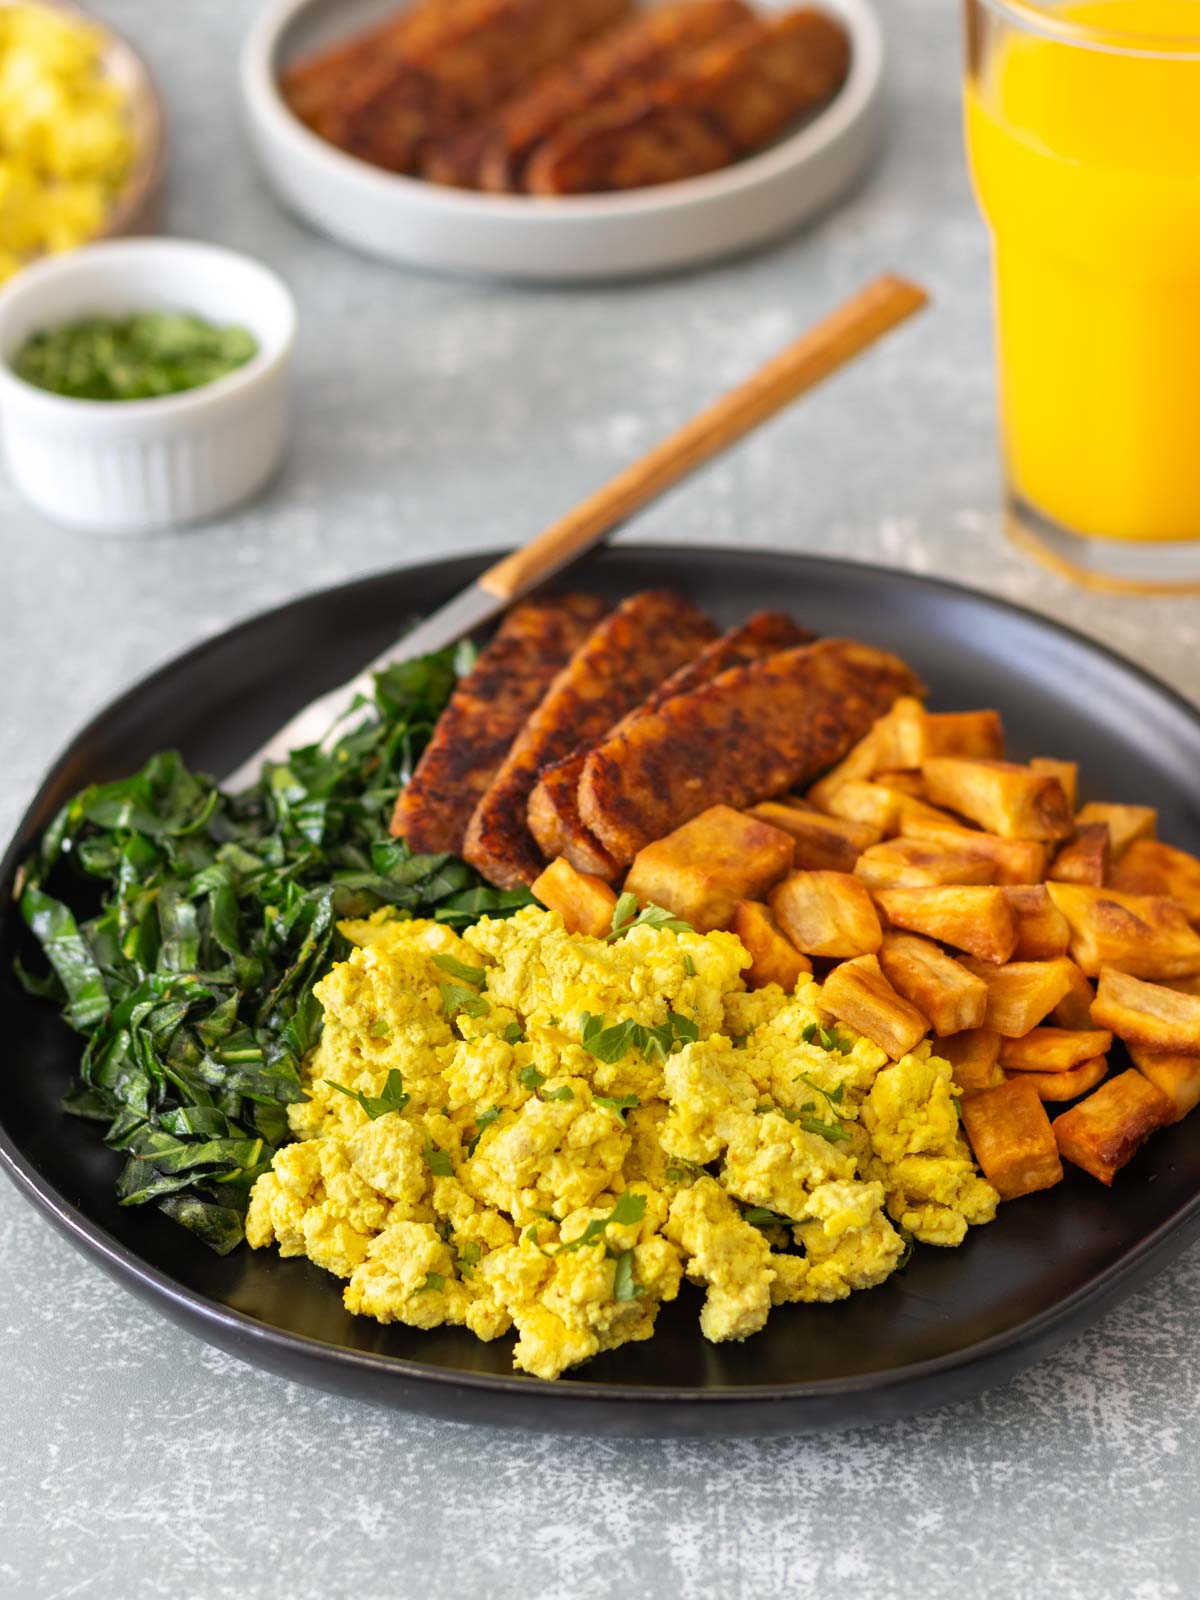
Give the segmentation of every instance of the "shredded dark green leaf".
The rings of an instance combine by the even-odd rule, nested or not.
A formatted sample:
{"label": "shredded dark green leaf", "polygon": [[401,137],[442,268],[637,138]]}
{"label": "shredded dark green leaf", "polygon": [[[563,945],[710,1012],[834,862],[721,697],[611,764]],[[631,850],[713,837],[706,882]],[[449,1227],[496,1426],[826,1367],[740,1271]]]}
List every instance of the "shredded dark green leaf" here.
{"label": "shredded dark green leaf", "polygon": [[407,661],[378,675],[374,692],[324,745],[295,750],[241,794],[227,794],[168,750],[128,778],[87,788],[61,808],[23,872],[22,913],[45,958],[41,970],[19,964],[17,975],[32,993],[54,1000],[85,1041],[78,1078],[63,1108],[106,1125],[104,1141],[126,1158],[117,1189],[122,1205],[154,1203],[223,1254],[240,1242],[250,1187],[289,1136],[287,1106],[304,1099],[301,1064],[319,1038],[322,1012],[312,987],[350,949],[336,923],[389,907],[396,917],[429,916],[456,926],[534,903],[527,891],[494,891],[465,863],[447,854],[417,855],[387,834],[390,815],[470,654],[459,648]]}

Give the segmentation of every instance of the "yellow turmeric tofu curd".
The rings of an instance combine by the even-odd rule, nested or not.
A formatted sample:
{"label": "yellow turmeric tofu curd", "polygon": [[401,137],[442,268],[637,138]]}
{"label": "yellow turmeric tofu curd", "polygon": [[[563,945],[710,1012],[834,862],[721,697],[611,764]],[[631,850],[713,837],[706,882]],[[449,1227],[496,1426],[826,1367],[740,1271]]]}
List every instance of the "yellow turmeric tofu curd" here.
{"label": "yellow turmeric tofu curd", "polygon": [[649,917],[604,940],[566,932],[560,914],[530,907],[504,919],[483,919],[459,935],[438,922],[403,920],[389,909],[341,927],[354,949],[316,985],[324,1029],[304,1068],[307,1099],[289,1110],[294,1137],[254,1186],[246,1228],[251,1245],[307,1258],[342,1279],[350,1312],[422,1328],[454,1323],[489,1341],[515,1330],[515,1366],[549,1380],[604,1351],[652,1337],[660,1305],[677,1297],[684,1276],[704,1290],[700,1329],[710,1341],[747,1339],[784,1302],[831,1302],[881,1283],[902,1264],[913,1240],[952,1246],[995,1213],[997,1195],[979,1175],[959,1127],[952,1069],[924,1042],[898,1062],[822,1010],[820,985],[804,974],[792,995],[773,984],[750,992],[743,977],[752,960],[736,936]]}

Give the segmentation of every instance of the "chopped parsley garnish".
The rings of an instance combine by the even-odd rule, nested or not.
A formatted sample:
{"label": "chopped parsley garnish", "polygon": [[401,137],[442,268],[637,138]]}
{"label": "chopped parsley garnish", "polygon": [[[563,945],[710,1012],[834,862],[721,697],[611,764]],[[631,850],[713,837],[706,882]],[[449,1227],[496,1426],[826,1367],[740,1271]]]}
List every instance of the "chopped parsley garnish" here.
{"label": "chopped parsley garnish", "polygon": [[360,1091],[352,1090],[332,1080],[325,1080],[329,1087],[358,1102],[370,1120],[374,1120],[390,1112],[402,1112],[409,1104],[410,1096],[403,1088],[402,1073],[397,1069],[392,1069],[388,1073],[382,1093],[377,1097],[368,1096]]}
{"label": "chopped parsley garnish", "polygon": [[435,965],[463,983],[478,988],[482,987],[487,978],[486,969],[466,964],[449,955],[437,955],[433,959]]}
{"label": "chopped parsley garnish", "polygon": [[603,1242],[606,1230],[610,1224],[629,1226],[642,1221],[646,1207],[646,1196],[627,1191],[619,1197],[611,1211],[604,1217],[593,1219],[579,1236],[558,1246],[554,1253],[558,1254],[575,1251],[593,1244]]}
{"label": "chopped parsley garnish", "polygon": [[742,1219],[753,1226],[761,1228],[772,1226],[792,1227],[798,1225],[796,1221],[765,1207],[750,1207],[742,1212]]}
{"label": "chopped parsley garnish", "polygon": [[445,1284],[445,1275],[435,1272],[429,1272],[421,1286],[421,1290],[430,1290],[436,1292],[444,1291]]}
{"label": "chopped parsley garnish", "polygon": [[664,1061],[669,1054],[686,1043],[696,1041],[699,1036],[698,1024],[675,1011],[668,1011],[667,1021],[652,1028],[630,1018],[606,1027],[604,1017],[586,1012],[580,1014],[581,1042],[584,1049],[604,1063],[613,1064],[621,1060],[632,1048],[640,1051],[644,1056]]}
{"label": "chopped parsley garnish", "polygon": [[604,1107],[612,1112],[624,1126],[626,1119],[626,1114],[629,1110],[638,1108],[641,1102],[639,1097],[635,1093],[618,1097],[594,1096],[594,1103]]}
{"label": "chopped parsley garnish", "polygon": [[475,1241],[466,1241],[456,1255],[460,1272],[464,1279],[469,1279],[473,1277],[474,1269],[480,1261],[482,1252],[479,1243]]}
{"label": "chopped parsley garnish", "polygon": [[911,1261],[915,1248],[916,1241],[913,1235],[906,1230],[900,1228],[899,1233],[904,1245],[903,1251],[897,1262],[896,1271],[903,1270]]}
{"label": "chopped parsley garnish", "polygon": [[557,1090],[541,1093],[538,1097],[544,1102],[572,1102],[575,1094],[569,1085],[562,1085]]}
{"label": "chopped parsley garnish", "polygon": [[499,1108],[493,1105],[480,1113],[476,1119],[476,1132],[466,1146],[466,1152],[469,1157],[473,1155],[484,1132],[498,1120],[501,1114]]}
{"label": "chopped parsley garnish", "polygon": [[665,1176],[668,1182],[689,1185],[700,1177],[709,1175],[706,1169],[703,1165],[678,1156],[670,1156],[665,1171]]}
{"label": "chopped parsley garnish", "polygon": [[801,1116],[798,1120],[803,1130],[821,1137],[832,1144],[849,1141],[850,1135],[838,1122],[827,1122],[810,1116]]}
{"label": "chopped parsley garnish", "polygon": [[823,1089],[804,1073],[797,1074],[797,1081],[800,1081],[820,1095],[831,1105],[842,1105],[844,1098],[844,1084],[839,1083],[833,1092],[829,1092]]}
{"label": "chopped parsley garnish", "polygon": [[529,1064],[518,1072],[518,1082],[527,1089],[534,1093],[547,1081],[545,1076],[534,1064]]}
{"label": "chopped parsley garnish", "polygon": [[440,985],[444,1016],[450,1021],[461,1013],[476,1018],[487,1015],[490,1011],[489,1002],[472,989],[456,983],[448,983]]}
{"label": "chopped parsley garnish", "polygon": [[962,1102],[960,1097],[952,1095],[951,1100],[955,1110],[958,1121],[962,1123]]}
{"label": "chopped parsley garnish", "polygon": [[605,936],[604,942],[612,942],[639,926],[666,929],[677,932],[693,932],[692,926],[662,907],[650,903],[639,912],[637,897],[630,892],[625,892],[619,898],[614,908],[610,933]]}
{"label": "chopped parsley garnish", "polygon": [[511,1046],[525,1041],[526,1036],[522,1026],[518,1021],[512,1021],[505,1026],[502,1036],[505,1042]]}
{"label": "chopped parsley garnish", "polygon": [[371,1025],[369,1032],[370,1037],[377,1038],[385,1038],[390,1037],[392,1031],[391,1026],[384,1018],[378,1018]]}
{"label": "chopped parsley garnish", "polygon": [[427,1131],[424,1150],[424,1158],[431,1173],[437,1176],[453,1176],[453,1167],[449,1154],[434,1144],[431,1136]]}
{"label": "chopped parsley garnish", "polygon": [[817,1041],[827,1052],[848,1053],[853,1049],[853,1045],[838,1034],[836,1030],[827,1030],[814,1023],[810,1023],[802,1031],[801,1037],[804,1042],[809,1043]]}
{"label": "chopped parsley garnish", "polygon": [[690,953],[684,951],[684,961],[685,971],[688,976],[695,976],[696,972],[695,964],[693,958]]}
{"label": "chopped parsley garnish", "polygon": [[624,1302],[638,1298],[644,1291],[644,1287],[634,1278],[634,1251],[630,1249],[620,1253],[616,1258],[614,1275],[613,1298],[618,1302]]}

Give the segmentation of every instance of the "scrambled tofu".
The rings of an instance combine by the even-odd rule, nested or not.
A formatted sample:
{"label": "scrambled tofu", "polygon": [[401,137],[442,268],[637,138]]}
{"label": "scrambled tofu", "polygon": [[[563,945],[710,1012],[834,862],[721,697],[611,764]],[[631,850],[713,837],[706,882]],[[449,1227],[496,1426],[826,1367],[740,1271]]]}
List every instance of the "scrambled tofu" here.
{"label": "scrambled tofu", "polygon": [[125,93],[105,68],[103,35],[80,17],[38,4],[17,4],[0,8],[0,280],[7,279],[35,256],[73,249],[93,237],[104,224],[114,196],[134,160],[134,141]]}
{"label": "scrambled tofu", "polygon": [[883,1282],[904,1259],[907,1237],[950,1246],[994,1214],[997,1195],[978,1174],[959,1128],[951,1068],[924,1042],[898,1062],[821,1010],[821,987],[806,973],[792,995],[775,985],[748,992],[742,975],[751,960],[736,936],[639,926],[612,942],[566,932],[558,913],[533,908],[456,933],[433,922],[399,920],[390,910],[341,928],[355,947],[315,988],[326,1020],[306,1067],[307,1100],[288,1111],[295,1137],[255,1186],[246,1226],[250,1244],[305,1257],[342,1279],[349,1311],[422,1328],[461,1324],[486,1341],[516,1330],[515,1365],[550,1379],[604,1351],[652,1336],[659,1306],[676,1298],[684,1276],[705,1290],[700,1328],[713,1341],[748,1338],[780,1303],[833,1301]]}

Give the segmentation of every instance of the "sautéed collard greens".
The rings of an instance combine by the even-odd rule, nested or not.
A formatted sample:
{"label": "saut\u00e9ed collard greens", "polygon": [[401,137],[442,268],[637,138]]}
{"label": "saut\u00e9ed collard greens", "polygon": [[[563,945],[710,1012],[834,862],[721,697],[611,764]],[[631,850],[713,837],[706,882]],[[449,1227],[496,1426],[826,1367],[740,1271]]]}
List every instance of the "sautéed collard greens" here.
{"label": "saut\u00e9ed collard greens", "polygon": [[66,1021],[87,1039],[77,1080],[63,1109],[108,1125],[104,1142],[127,1157],[116,1187],[121,1205],[154,1203],[222,1254],[240,1243],[249,1191],[289,1135],[286,1106],[306,1098],[298,1069],[322,1027],[313,984],[350,949],[336,922],[386,905],[459,927],[533,903],[527,892],[493,890],[463,861],[449,854],[417,855],[387,834],[387,819],[455,685],[474,660],[467,646],[397,664],[377,676],[373,698],[327,750],[317,745],[294,751],[286,763],[266,765],[257,784],[236,796],[188,769],[177,752],[159,753],[131,778],[87,788],[61,809],[19,881],[22,913],[49,962],[44,974],[18,968],[27,989],[60,1002]]}

